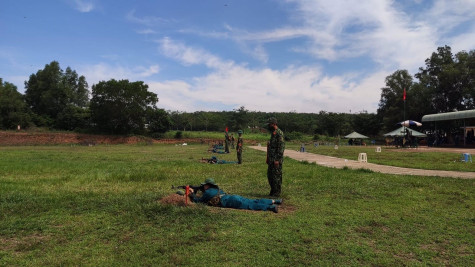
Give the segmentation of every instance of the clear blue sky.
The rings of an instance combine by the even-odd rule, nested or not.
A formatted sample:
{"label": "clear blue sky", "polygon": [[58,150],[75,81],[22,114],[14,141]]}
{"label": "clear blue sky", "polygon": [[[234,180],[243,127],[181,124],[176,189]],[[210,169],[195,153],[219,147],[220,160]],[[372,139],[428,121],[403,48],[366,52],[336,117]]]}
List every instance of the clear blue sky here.
{"label": "clear blue sky", "polygon": [[413,75],[424,65],[424,60],[440,46],[449,45],[454,52],[475,50],[475,0],[291,0],[136,0],[0,0],[0,78],[16,85],[20,92],[24,93],[24,80],[53,60],[58,61],[63,70],[69,67],[86,77],[90,88],[100,80],[121,79],[145,81],[159,97],[158,107],[174,111],[231,110],[244,106],[251,111],[343,112],[376,111],[385,77],[399,69],[406,69]]}

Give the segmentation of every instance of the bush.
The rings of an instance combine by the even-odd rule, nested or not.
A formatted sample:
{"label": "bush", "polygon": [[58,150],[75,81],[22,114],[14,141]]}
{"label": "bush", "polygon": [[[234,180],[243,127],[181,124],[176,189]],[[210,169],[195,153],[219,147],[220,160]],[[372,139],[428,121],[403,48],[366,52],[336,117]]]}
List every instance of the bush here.
{"label": "bush", "polygon": [[320,138],[321,137],[317,134],[315,134],[312,139],[314,141],[318,141]]}
{"label": "bush", "polygon": [[177,131],[174,137],[176,139],[180,139],[184,136],[183,135],[182,131]]}
{"label": "bush", "polygon": [[301,140],[303,139],[303,134],[299,132],[292,132],[285,134],[285,139],[286,141]]}

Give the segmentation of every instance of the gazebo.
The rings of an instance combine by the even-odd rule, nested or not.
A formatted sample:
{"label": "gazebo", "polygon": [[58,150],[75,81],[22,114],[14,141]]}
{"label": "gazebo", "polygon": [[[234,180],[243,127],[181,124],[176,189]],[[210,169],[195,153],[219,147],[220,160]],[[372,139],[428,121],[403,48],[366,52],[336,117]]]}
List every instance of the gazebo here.
{"label": "gazebo", "polygon": [[370,137],[365,136],[354,131],[354,132],[351,133],[346,136],[344,136],[344,138],[351,139],[367,139]]}
{"label": "gazebo", "polygon": [[[352,145],[353,145],[353,143],[352,139],[366,139],[370,138],[366,136],[356,132],[353,132],[345,136],[344,137],[344,138],[349,139],[350,139],[349,144]],[[361,141],[360,145],[362,143]]]}
{"label": "gazebo", "polygon": [[398,137],[402,137],[406,135],[406,130],[410,132],[412,136],[417,137],[427,137],[427,135],[423,133],[417,131],[404,126],[397,129],[383,135],[383,136]]}

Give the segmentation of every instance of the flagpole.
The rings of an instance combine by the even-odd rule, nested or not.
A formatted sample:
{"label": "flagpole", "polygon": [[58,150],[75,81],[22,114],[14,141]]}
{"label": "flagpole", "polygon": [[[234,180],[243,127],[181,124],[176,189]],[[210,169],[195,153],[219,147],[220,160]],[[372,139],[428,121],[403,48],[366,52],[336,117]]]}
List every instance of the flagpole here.
{"label": "flagpole", "polygon": [[404,107],[403,116],[404,120],[403,121],[403,129],[405,135],[406,133],[405,125],[404,123],[406,120],[405,114],[406,106],[406,90],[404,87],[403,96]]}

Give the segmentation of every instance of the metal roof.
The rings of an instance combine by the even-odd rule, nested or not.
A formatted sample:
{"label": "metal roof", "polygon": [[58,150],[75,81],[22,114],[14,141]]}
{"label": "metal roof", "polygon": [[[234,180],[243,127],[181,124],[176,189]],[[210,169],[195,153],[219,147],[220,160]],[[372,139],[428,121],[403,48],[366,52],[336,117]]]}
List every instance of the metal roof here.
{"label": "metal roof", "polygon": [[406,128],[412,135],[412,136],[419,137],[427,137],[427,135],[423,133],[417,131],[409,128],[407,127],[401,127],[391,132],[385,134],[382,136],[405,136],[406,132]]}
{"label": "metal roof", "polygon": [[422,118],[422,122],[438,121],[453,120],[464,119],[471,118],[475,118],[475,110],[467,110],[465,111],[461,111],[444,113],[434,114],[424,115]]}

